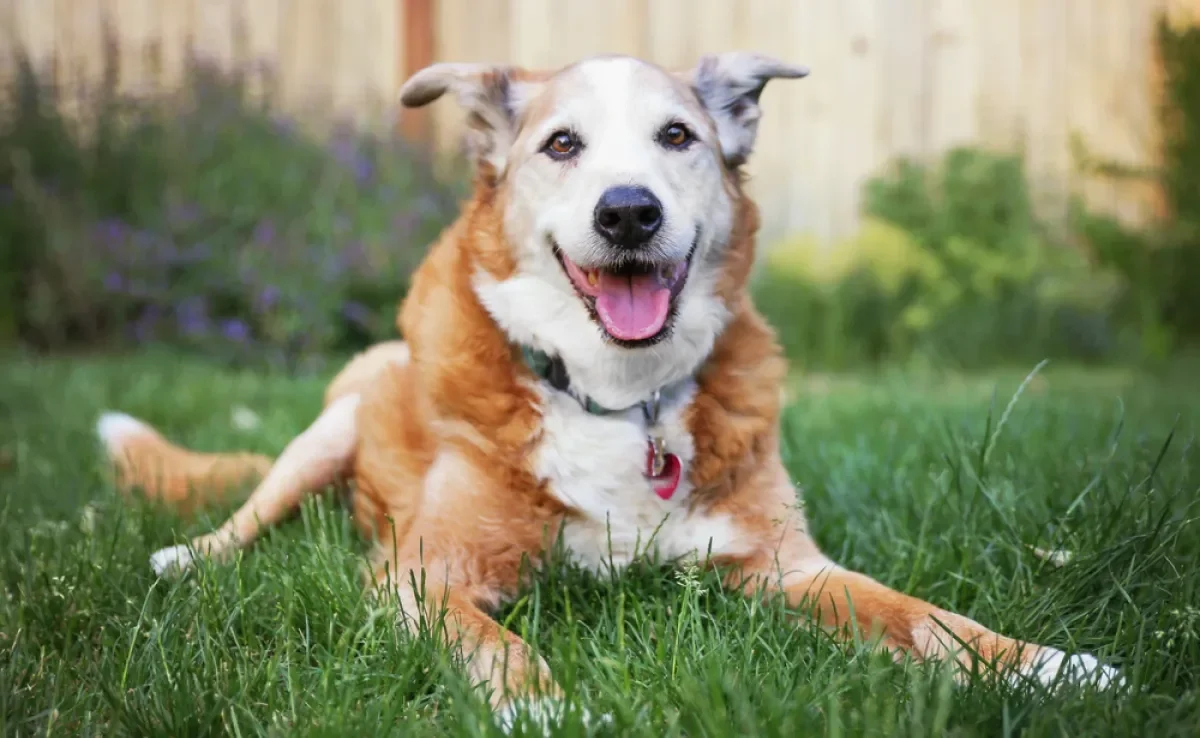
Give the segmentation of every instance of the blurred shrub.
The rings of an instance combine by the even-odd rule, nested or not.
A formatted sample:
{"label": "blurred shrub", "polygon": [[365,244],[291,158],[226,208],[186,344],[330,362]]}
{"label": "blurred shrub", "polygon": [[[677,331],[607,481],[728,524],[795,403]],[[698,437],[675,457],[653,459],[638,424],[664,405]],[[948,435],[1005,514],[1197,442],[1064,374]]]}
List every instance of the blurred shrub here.
{"label": "blurred shrub", "polygon": [[[1075,202],[1072,211],[1074,226],[1099,262],[1122,275],[1126,285],[1120,307],[1145,354],[1157,357],[1164,356],[1180,346],[1200,340],[1200,241],[1200,29],[1192,25],[1174,29],[1164,18],[1158,28],[1159,50],[1163,65],[1165,83],[1160,118],[1163,135],[1163,165],[1160,171],[1148,173],[1160,182],[1170,217],[1147,228],[1133,229],[1106,215],[1090,212],[1081,202]],[[1106,162],[1101,165],[1112,176],[1145,178],[1148,174],[1118,163]]]}
{"label": "blurred shrub", "polygon": [[901,159],[889,172],[867,184],[864,201],[865,225],[856,237],[823,251],[805,242],[785,244],[771,252],[756,284],[759,302],[794,359],[831,369],[887,359],[923,359],[966,366],[1057,357],[1091,360],[1110,356],[1117,347],[1110,313],[1119,285],[1114,273],[1093,269],[1078,251],[1052,243],[1035,218],[1020,157],[962,148],[950,151],[936,168]]}
{"label": "blurred shrub", "polygon": [[199,347],[237,359],[266,356],[293,363],[332,350],[348,349],[393,334],[395,310],[412,269],[457,208],[454,193],[435,181],[426,162],[398,143],[341,127],[323,142],[302,134],[288,121],[273,115],[271,101],[247,94],[248,77],[195,64],[179,94],[134,100],[118,96],[112,75],[68,118],[60,95],[23,64],[15,81],[4,91],[0,123],[0,237],[5,241],[0,263],[0,335],[44,350],[97,345],[110,348],[152,341]]}

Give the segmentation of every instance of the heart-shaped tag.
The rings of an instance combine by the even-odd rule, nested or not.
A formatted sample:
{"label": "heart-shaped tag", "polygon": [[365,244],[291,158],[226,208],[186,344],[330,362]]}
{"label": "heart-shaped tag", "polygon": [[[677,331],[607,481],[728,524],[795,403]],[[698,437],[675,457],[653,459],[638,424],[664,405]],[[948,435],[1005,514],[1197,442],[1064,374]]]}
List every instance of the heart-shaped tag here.
{"label": "heart-shaped tag", "polygon": [[664,500],[669,500],[678,488],[681,480],[682,465],[680,459],[675,455],[670,453],[664,454],[662,474],[656,475],[652,474],[655,450],[651,446],[647,451],[646,470],[646,477],[650,480],[655,493],[659,497]]}

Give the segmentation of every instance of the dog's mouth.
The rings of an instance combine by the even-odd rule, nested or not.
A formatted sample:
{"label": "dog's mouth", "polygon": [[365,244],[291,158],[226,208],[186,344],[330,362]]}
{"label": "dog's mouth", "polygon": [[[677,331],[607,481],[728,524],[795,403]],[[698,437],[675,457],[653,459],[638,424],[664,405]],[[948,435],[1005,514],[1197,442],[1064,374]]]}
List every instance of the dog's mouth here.
{"label": "dog's mouth", "polygon": [[567,276],[594,318],[610,338],[625,346],[642,346],[655,343],[667,334],[676,309],[676,302],[687,280],[692,252],[683,259],[669,262],[632,259],[617,264],[585,268],[575,263],[553,243],[556,255]]}

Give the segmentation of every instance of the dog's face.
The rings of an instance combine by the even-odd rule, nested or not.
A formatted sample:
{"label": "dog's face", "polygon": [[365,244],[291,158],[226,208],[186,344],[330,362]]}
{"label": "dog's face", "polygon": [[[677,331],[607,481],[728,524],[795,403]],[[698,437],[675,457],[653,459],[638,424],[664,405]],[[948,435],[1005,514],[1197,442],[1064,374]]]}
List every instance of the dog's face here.
{"label": "dog's face", "polygon": [[654,344],[668,336],[702,237],[727,235],[732,217],[713,125],[685,83],[647,64],[623,57],[584,62],[561,72],[545,84],[531,104],[506,162],[507,198],[506,225],[511,240],[526,247],[525,261],[540,274],[558,268],[606,338],[629,349]]}
{"label": "dog's face", "polygon": [[734,222],[735,173],[752,149],[759,114],[758,97],[769,78],[803,76],[807,70],[754,54],[728,54],[706,58],[693,71],[674,73],[629,57],[597,57],[548,75],[481,65],[435,65],[413,76],[401,93],[405,105],[423,105],[452,90],[467,110],[478,163],[498,189],[507,240],[513,249],[517,274],[505,281],[520,286],[521,295],[486,295],[489,308],[511,333],[567,360],[609,355],[626,357],[655,347],[654,356],[682,362],[710,348],[726,311],[714,291]]}

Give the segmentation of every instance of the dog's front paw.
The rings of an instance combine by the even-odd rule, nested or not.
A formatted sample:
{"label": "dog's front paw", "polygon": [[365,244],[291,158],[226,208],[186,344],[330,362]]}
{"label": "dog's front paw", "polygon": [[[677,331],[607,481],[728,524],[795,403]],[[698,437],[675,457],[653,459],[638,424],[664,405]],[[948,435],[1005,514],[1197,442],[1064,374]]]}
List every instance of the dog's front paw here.
{"label": "dog's front paw", "polygon": [[1091,685],[1100,689],[1119,688],[1125,685],[1125,680],[1117,669],[1103,664],[1091,654],[1079,654],[1071,656],[1055,648],[1043,647],[1031,658],[1026,659],[1019,671],[1017,680],[1032,679],[1044,686],[1069,685]]}
{"label": "dog's front paw", "polygon": [[[561,726],[566,713],[566,702],[557,698],[538,698],[529,700],[515,700],[506,702],[496,710],[495,714],[497,723],[506,734],[511,734],[517,725],[524,723],[535,731],[547,736],[554,735],[556,727]],[[596,718],[585,708],[579,706],[578,710],[585,728],[600,724],[611,724],[612,715],[604,714]]]}
{"label": "dog's front paw", "polygon": [[180,574],[191,568],[194,562],[193,550],[186,545],[177,545],[161,549],[150,556],[150,563],[152,568],[159,577]]}

